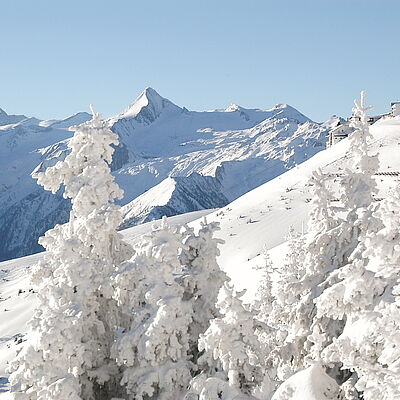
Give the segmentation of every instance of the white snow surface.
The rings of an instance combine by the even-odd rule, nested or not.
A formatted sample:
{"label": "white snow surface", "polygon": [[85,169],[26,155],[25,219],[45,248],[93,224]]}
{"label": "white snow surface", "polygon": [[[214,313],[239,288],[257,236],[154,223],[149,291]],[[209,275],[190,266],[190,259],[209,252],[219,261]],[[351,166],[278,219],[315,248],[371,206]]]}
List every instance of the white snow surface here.
{"label": "white snow surface", "polygon": [[321,366],[317,365],[312,365],[306,369],[296,373],[287,380],[281,385],[273,396],[271,400],[336,400],[338,397],[339,387],[335,380],[330,377],[326,374]]}
{"label": "white snow surface", "polygon": [[[218,236],[226,241],[221,247],[220,265],[228,274],[238,289],[246,288],[249,302],[254,294],[260,279],[260,273],[255,267],[260,266],[264,261],[261,254],[264,248],[270,249],[271,258],[278,266],[285,253],[285,237],[291,224],[299,232],[307,223],[309,207],[309,189],[307,183],[312,171],[319,167],[333,174],[338,174],[345,168],[351,157],[348,151],[348,141],[344,140],[336,145],[315,155],[307,161],[276,178],[247,193],[223,208],[170,218],[171,223],[185,223],[190,221],[195,226],[199,225],[198,218],[207,213],[207,221],[219,221],[222,226]],[[17,349],[20,336],[26,332],[26,323],[32,314],[35,303],[35,295],[29,292],[29,269],[42,255],[36,255],[0,263],[0,375],[0,390],[6,391],[6,374],[5,369],[7,361],[14,356]],[[400,160],[398,156],[400,147],[400,118],[392,118],[377,122],[371,128],[374,139],[370,150],[378,151],[381,165],[381,172],[400,172]],[[377,175],[376,179],[380,190],[379,197],[385,197],[398,182],[400,176]],[[128,241],[133,242],[150,229],[151,224],[145,224],[122,231]],[[333,175],[332,183],[334,189],[335,185]]]}

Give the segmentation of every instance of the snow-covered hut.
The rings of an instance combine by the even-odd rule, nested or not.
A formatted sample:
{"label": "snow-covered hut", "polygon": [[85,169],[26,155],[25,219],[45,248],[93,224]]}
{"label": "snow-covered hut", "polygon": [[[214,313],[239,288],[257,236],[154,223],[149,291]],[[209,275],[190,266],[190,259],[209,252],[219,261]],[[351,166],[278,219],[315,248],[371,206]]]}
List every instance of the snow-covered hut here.
{"label": "snow-covered hut", "polygon": [[400,102],[392,102],[391,105],[391,115],[394,116],[400,116]]}
{"label": "snow-covered hut", "polygon": [[341,140],[347,137],[354,129],[350,127],[349,121],[348,121],[341,123],[330,131],[329,134],[329,147],[337,143]]}

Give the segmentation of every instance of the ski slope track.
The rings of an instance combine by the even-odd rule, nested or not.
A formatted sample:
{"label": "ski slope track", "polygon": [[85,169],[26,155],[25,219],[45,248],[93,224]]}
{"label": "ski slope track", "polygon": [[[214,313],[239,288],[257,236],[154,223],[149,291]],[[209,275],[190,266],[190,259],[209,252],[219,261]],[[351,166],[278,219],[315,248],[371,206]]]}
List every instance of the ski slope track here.
{"label": "ski slope track", "polygon": [[[202,112],[190,111],[162,97],[154,89],[148,88],[125,111],[107,120],[112,130],[118,134],[120,142],[115,151],[111,168],[118,184],[124,189],[125,195],[122,201],[125,219],[123,228],[158,218],[163,214],[170,216],[202,209],[223,206],[247,192],[303,162],[324,148],[326,143],[327,132],[337,121],[337,117],[321,124],[314,122],[290,106],[280,103],[269,110],[247,109],[233,104],[226,109]],[[61,193],[53,195],[40,188],[31,176],[33,170],[42,170],[65,158],[69,150],[67,144],[73,133],[68,129],[91,118],[90,114],[81,112],[61,120],[44,121],[19,115],[8,115],[0,109],[0,237],[0,260],[6,260],[42,251],[36,240],[57,223],[65,223],[69,216],[70,202],[62,197]]]}
{"label": "ski slope track", "polygon": [[[260,272],[257,268],[264,262],[262,252],[267,248],[277,269],[284,258],[286,248],[285,237],[291,225],[298,231],[306,228],[308,218],[310,194],[308,183],[312,173],[317,167],[332,174],[332,188],[337,187],[334,176],[341,174],[351,160],[346,139],[334,146],[320,152],[305,162],[249,192],[227,205],[216,210],[204,210],[169,218],[170,223],[175,224],[188,223],[197,228],[205,214],[208,221],[219,221],[221,228],[217,235],[226,242],[220,247],[221,254],[218,260],[221,266],[228,274],[238,289],[247,289],[246,299],[251,302],[260,280]],[[35,255],[0,263],[0,359],[0,399],[7,398],[8,389],[6,367],[9,360],[14,357],[24,340],[26,324],[33,312],[35,305],[35,295],[29,282],[29,270],[43,255]],[[400,160],[398,156],[400,149],[400,118],[393,118],[376,122],[371,128],[374,140],[371,146],[371,152],[379,152],[380,172],[376,177],[379,189],[379,198],[385,198],[399,183]],[[132,243],[140,239],[141,235],[151,230],[151,222],[130,228],[122,231],[126,240]],[[171,182],[160,191],[172,191],[175,184]]]}

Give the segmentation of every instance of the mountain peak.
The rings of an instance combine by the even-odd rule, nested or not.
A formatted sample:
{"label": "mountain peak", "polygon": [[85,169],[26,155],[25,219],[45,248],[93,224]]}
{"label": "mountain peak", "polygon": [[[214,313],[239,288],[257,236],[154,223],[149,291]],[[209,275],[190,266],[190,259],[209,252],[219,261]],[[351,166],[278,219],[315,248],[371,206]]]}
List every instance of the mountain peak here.
{"label": "mountain peak", "polygon": [[157,91],[150,87],[146,87],[144,90],[134,102],[118,116],[118,119],[123,118],[133,118],[137,117],[141,115],[147,122],[153,122],[162,112],[166,107],[170,107],[180,109],[180,108],[167,99],[166,99],[159,95]]}
{"label": "mountain peak", "polygon": [[274,107],[266,111],[270,112],[272,117],[275,118],[287,118],[295,120],[299,122],[299,123],[312,122],[310,119],[300,112],[295,108],[287,104],[276,104]]}
{"label": "mountain peak", "polygon": [[10,115],[2,109],[0,107],[0,125],[4,125],[13,124],[20,122],[28,118],[24,115]]}
{"label": "mountain peak", "polygon": [[295,108],[285,103],[279,103],[281,104],[277,104],[271,109],[274,110],[294,110],[298,111]]}
{"label": "mountain peak", "polygon": [[152,102],[155,101],[166,100],[161,96],[159,94],[156,90],[151,87],[146,87],[140,96],[146,96],[147,99]]}
{"label": "mountain peak", "polygon": [[242,107],[236,104],[232,103],[232,104],[228,106],[225,110],[227,112],[233,112],[242,110]]}
{"label": "mountain peak", "polygon": [[59,120],[49,120],[41,121],[39,124],[40,126],[45,127],[64,128],[68,128],[72,126],[79,125],[91,119],[92,115],[86,112],[78,112],[67,117]]}

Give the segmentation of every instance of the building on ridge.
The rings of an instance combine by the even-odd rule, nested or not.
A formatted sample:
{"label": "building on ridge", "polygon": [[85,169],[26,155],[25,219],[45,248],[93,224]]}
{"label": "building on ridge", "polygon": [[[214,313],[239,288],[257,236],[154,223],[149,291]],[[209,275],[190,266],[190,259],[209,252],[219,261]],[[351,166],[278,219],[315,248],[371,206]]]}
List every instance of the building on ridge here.
{"label": "building on ridge", "polygon": [[[343,122],[339,121],[337,125],[329,131],[329,135],[328,146],[329,147],[337,143],[343,139],[348,137],[354,130],[350,125],[351,121],[357,118],[353,115]],[[393,117],[400,116],[400,102],[391,102],[391,110],[389,113],[376,115],[374,116],[370,116],[368,121],[371,126],[373,124],[382,118]]]}

